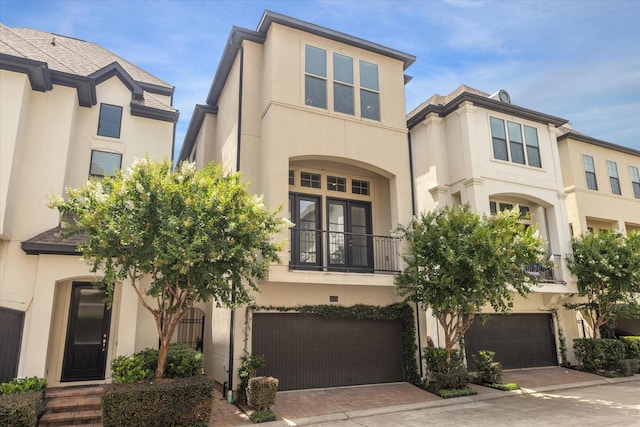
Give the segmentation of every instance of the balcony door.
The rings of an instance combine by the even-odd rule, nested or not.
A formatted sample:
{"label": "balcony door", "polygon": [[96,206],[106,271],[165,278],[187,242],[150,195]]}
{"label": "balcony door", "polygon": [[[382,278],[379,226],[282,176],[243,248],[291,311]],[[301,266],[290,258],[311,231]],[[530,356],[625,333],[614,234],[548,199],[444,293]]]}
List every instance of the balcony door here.
{"label": "balcony door", "polygon": [[291,264],[297,268],[320,269],[322,266],[322,225],[321,198],[318,196],[295,194],[290,194],[290,217],[295,226],[292,230],[292,249]]}
{"label": "balcony door", "polygon": [[338,199],[327,199],[327,229],[328,265],[329,269],[339,271],[357,271],[362,272],[373,271],[373,245],[371,233],[371,203]]}

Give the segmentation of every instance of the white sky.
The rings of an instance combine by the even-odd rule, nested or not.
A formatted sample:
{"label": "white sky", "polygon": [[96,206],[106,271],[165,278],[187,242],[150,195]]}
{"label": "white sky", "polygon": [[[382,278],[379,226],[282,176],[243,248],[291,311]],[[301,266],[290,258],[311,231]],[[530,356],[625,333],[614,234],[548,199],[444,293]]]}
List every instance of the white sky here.
{"label": "white sky", "polygon": [[414,78],[406,87],[407,113],[435,93],[446,95],[463,83],[491,94],[503,88],[510,93],[513,104],[570,120],[576,130],[595,138],[640,150],[640,0],[537,0],[503,1],[371,0],[315,1],[202,1],[190,0],[72,1],[0,0],[0,21],[7,26],[32,28],[78,38],[97,43],[176,87],[173,105],[181,111],[176,138],[176,154],[180,149],[195,103],[204,103],[230,30],[233,25],[255,30],[265,8],[416,55],[417,61],[405,71]]}

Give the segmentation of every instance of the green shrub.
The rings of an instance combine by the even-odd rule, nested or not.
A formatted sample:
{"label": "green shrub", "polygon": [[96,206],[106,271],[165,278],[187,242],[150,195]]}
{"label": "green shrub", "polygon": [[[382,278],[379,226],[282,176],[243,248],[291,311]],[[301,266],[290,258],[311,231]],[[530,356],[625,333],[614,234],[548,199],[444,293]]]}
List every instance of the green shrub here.
{"label": "green shrub", "polygon": [[247,401],[250,406],[258,410],[263,410],[268,409],[275,403],[277,390],[279,381],[275,378],[271,377],[254,377],[249,380],[247,391]]}
{"label": "green shrub", "polygon": [[[112,360],[111,365],[113,380],[117,383],[130,383],[145,380],[151,380],[154,376],[154,368],[152,368],[146,359],[142,352],[129,356],[118,356]],[[157,350],[156,352],[156,362],[157,360]]]}
{"label": "green shrub", "polygon": [[475,354],[472,355],[473,364],[476,371],[476,382],[479,384],[486,384],[501,383],[502,368],[500,362],[494,362],[495,352],[491,351],[480,350],[477,355]]}
{"label": "green shrub", "polygon": [[240,382],[237,388],[238,400],[241,402],[247,402],[247,388],[250,379],[256,376],[257,371],[265,366],[265,360],[263,356],[245,355],[241,359],[241,364],[239,371]]}
{"label": "green shrub", "polygon": [[28,391],[16,393],[0,395],[0,426],[21,426],[34,427],[38,425],[38,419],[44,410],[43,391]]}
{"label": "green shrub", "polygon": [[33,377],[19,378],[15,378],[8,382],[0,384],[0,394],[10,394],[23,393],[31,391],[42,392],[46,389],[46,380],[35,376]]}
{"label": "green shrub", "polygon": [[625,354],[626,352],[625,358],[630,359],[640,359],[640,336],[621,336],[620,339],[624,343],[625,347]]}
{"label": "green shrub", "polygon": [[276,421],[276,416],[275,412],[270,409],[264,409],[262,410],[257,410],[252,413],[248,418],[254,423],[259,423],[272,421]]}
{"label": "green shrub", "polygon": [[[154,378],[156,367],[157,369],[158,351],[154,349],[146,349],[130,356],[120,356],[114,359],[111,364],[114,381],[120,383],[130,383]],[[169,345],[167,355],[164,376],[167,378],[184,378],[204,374],[204,359],[202,353],[196,351],[182,343],[174,343]]]}
{"label": "green shrub", "polygon": [[593,339],[583,338],[581,339],[574,339],[574,351],[576,358],[584,370],[596,373],[599,371],[617,371],[619,368],[619,361],[625,358],[625,345],[621,340],[615,339]]}
{"label": "green shrub", "polygon": [[204,358],[202,353],[194,350],[185,344],[181,343],[175,343],[169,345],[167,356],[165,371],[165,377],[172,378],[182,378],[200,375],[204,375]]}
{"label": "green shrub", "polygon": [[189,378],[165,379],[155,382],[142,382],[127,384],[120,384],[114,383],[105,385],[102,397],[103,425],[107,427],[123,426],[134,427],[159,426],[206,426],[210,416],[213,399],[214,382],[209,378],[202,376],[194,376]]}
{"label": "green shrub", "polygon": [[446,364],[446,350],[441,348],[431,347],[424,348],[424,357],[427,367],[427,388],[432,391],[436,392],[441,389],[461,389],[465,388],[469,381],[468,374],[463,362],[462,358],[458,350],[453,350],[451,356],[450,365]]}
{"label": "green shrub", "polygon": [[619,361],[618,370],[617,370],[620,375],[625,377],[634,375],[634,373],[638,371],[638,363],[639,365],[638,359],[623,359]]}
{"label": "green shrub", "polygon": [[452,398],[457,397],[468,396],[478,394],[474,389],[464,387],[466,388],[448,389],[440,389],[437,393],[440,397],[445,398]]}

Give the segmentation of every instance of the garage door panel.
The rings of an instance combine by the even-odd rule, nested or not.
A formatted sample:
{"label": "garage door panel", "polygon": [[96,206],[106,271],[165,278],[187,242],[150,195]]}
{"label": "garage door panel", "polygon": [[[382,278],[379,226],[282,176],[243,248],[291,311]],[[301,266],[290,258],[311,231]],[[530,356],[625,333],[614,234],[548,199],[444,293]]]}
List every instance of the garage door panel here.
{"label": "garage door panel", "polygon": [[500,361],[504,369],[512,369],[543,366],[552,366],[557,365],[557,356],[553,331],[552,318],[550,314],[518,314],[502,315],[496,314],[484,316],[485,321],[484,325],[478,317],[465,335],[465,344],[468,365],[472,366],[471,356],[481,350],[490,350],[496,353],[495,360]]}
{"label": "garage door panel", "polygon": [[320,316],[285,313],[255,313],[253,319],[252,343],[254,355],[264,355],[267,364],[260,374],[269,375],[280,378],[279,390],[331,387],[349,385],[402,381],[403,369],[401,334],[401,322],[396,320],[325,319]]}

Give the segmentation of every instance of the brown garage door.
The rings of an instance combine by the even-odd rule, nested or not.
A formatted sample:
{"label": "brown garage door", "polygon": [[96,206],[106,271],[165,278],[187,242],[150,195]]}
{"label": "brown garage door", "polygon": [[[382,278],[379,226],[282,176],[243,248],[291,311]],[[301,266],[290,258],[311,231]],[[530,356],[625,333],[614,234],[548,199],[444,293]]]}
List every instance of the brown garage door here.
{"label": "brown garage door", "polygon": [[256,313],[253,318],[252,343],[254,355],[264,355],[267,365],[258,374],[274,376],[280,380],[279,390],[318,388],[403,381],[403,368],[401,322],[397,320],[326,319],[321,316],[285,313],[270,314]]}
{"label": "brown garage door", "polygon": [[473,369],[471,355],[476,353],[480,350],[490,350],[496,353],[495,360],[501,362],[504,369],[513,369],[544,366],[554,366],[558,363],[555,343],[553,323],[551,314],[516,314],[502,315],[496,314],[487,316],[487,321],[483,324],[478,317],[465,335],[465,345],[468,365]]}

